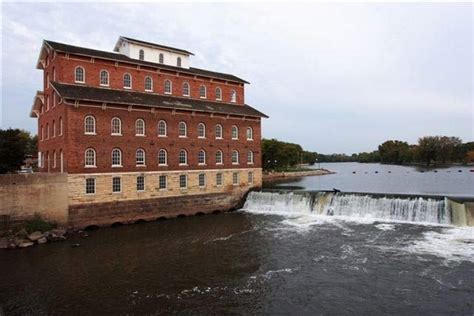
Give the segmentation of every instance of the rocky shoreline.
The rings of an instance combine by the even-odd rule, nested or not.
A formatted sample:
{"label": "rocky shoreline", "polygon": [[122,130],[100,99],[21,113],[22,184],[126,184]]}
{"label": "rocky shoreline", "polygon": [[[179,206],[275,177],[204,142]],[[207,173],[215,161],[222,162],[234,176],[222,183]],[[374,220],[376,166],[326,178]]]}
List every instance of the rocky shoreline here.
{"label": "rocky shoreline", "polygon": [[[0,249],[10,249],[25,248],[33,246],[37,244],[46,244],[44,243],[63,241],[67,240],[67,235],[71,233],[67,230],[62,228],[57,228],[45,232],[37,231],[30,233],[27,232],[26,229],[22,229],[14,234],[13,231],[8,231],[5,237],[0,237]],[[87,232],[81,231],[76,232],[82,237],[88,237]]]}
{"label": "rocky shoreline", "polygon": [[335,174],[332,172],[326,169],[317,169],[315,170],[294,171],[290,172],[268,172],[263,174],[262,179],[264,181],[270,181],[284,179],[292,178],[296,178],[310,176],[319,176],[331,174]]}

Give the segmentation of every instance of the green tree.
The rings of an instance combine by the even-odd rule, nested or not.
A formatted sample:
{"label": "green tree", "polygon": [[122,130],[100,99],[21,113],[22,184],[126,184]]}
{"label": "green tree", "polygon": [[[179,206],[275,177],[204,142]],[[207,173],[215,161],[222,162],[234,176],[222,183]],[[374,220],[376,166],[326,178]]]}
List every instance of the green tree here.
{"label": "green tree", "polygon": [[407,142],[405,142],[394,140],[389,140],[378,146],[378,150],[380,155],[380,159],[382,163],[402,164],[410,160],[409,153],[409,146]]}
{"label": "green tree", "polygon": [[18,129],[12,129],[10,128],[6,130],[0,130],[0,173],[4,173],[13,172],[19,169],[23,163],[25,155],[36,153],[36,137],[32,137],[28,132]]}

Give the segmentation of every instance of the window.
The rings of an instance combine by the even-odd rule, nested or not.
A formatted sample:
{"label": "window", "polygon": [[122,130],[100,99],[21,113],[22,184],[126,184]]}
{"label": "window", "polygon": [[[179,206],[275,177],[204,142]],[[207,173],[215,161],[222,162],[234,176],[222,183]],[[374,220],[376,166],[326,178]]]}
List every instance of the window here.
{"label": "window", "polygon": [[199,94],[200,98],[206,98],[206,87],[203,85],[201,85],[199,89]]}
{"label": "window", "polygon": [[179,178],[179,185],[181,189],[186,189],[187,187],[187,175],[180,175]]}
{"label": "window", "polygon": [[187,165],[187,154],[186,150],[182,149],[181,151],[180,149],[179,156],[179,165]]}
{"label": "window", "polygon": [[95,135],[96,133],[96,124],[95,119],[93,116],[89,115],[85,117],[84,122],[84,133],[87,135]]}
{"label": "window", "polygon": [[95,178],[88,178],[87,177],[85,186],[86,194],[95,194],[96,188]]}
{"label": "window", "polygon": [[50,86],[49,73],[46,73],[46,83],[48,89]]}
{"label": "window", "polygon": [[248,182],[249,184],[253,184],[254,179],[253,174],[253,172],[248,172]]}
{"label": "window", "polygon": [[90,148],[85,151],[85,167],[96,167],[96,153],[94,149]]}
{"label": "window", "polygon": [[231,131],[233,141],[234,140],[238,139],[238,130],[237,126],[233,125]]}
{"label": "window", "polygon": [[120,193],[121,191],[121,178],[119,177],[113,177],[112,180],[112,192],[115,193]]}
{"label": "window", "polygon": [[198,138],[204,138],[206,137],[205,132],[205,124],[203,123],[199,123],[198,126]]}
{"label": "window", "polygon": [[201,165],[205,165],[206,163],[206,152],[204,150],[200,150],[198,153],[198,164]]}
{"label": "window", "polygon": [[144,58],[145,54],[143,49],[140,49],[139,52],[139,60],[144,60]]}
{"label": "window", "polygon": [[223,164],[223,154],[221,150],[218,150],[216,153],[216,164],[221,165],[219,164]]}
{"label": "window", "polygon": [[112,167],[122,167],[122,154],[120,149],[116,148],[112,150]]}
{"label": "window", "polygon": [[232,182],[234,186],[240,185],[239,184],[239,174],[238,172],[234,172],[232,175]]}
{"label": "window", "polygon": [[46,102],[46,111],[49,111],[50,107],[50,100],[48,96],[46,94],[45,98]]}
{"label": "window", "polygon": [[43,142],[44,138],[44,128],[45,127],[41,126],[41,139]]}
{"label": "window", "polygon": [[247,133],[246,132],[247,136],[247,140],[253,140],[253,129],[250,127],[248,127],[246,131]]}
{"label": "window", "polygon": [[63,121],[61,116],[59,119],[59,135],[60,137],[63,133]]}
{"label": "window", "polygon": [[172,94],[172,82],[169,80],[165,80],[164,85],[164,93],[167,94]]}
{"label": "window", "polygon": [[167,176],[165,175],[161,175],[160,174],[158,183],[159,185],[159,190],[166,190],[167,188]]}
{"label": "window", "polygon": [[145,166],[145,151],[142,149],[138,149],[136,152],[136,166]]}
{"label": "window", "polygon": [[177,57],[177,66],[180,67],[181,67],[182,63],[181,62],[181,58],[179,57]]}
{"label": "window", "polygon": [[180,122],[178,127],[179,137],[187,137],[187,126],[185,122]]}
{"label": "window", "polygon": [[135,130],[136,136],[145,136],[145,123],[143,119],[137,119],[135,125]]}
{"label": "window", "polygon": [[54,91],[52,94],[53,98],[53,102],[52,106],[55,107],[56,105],[56,94]]}
{"label": "window", "polygon": [[126,73],[125,75],[124,73],[123,80],[123,87],[127,89],[131,89],[132,87],[132,78],[130,74]]}
{"label": "window", "polygon": [[222,100],[222,92],[220,88],[218,88],[220,87],[216,88],[215,92],[216,100]]}
{"label": "window", "polygon": [[55,138],[56,136],[56,125],[55,120],[53,120],[52,129],[52,137]]}
{"label": "window", "polygon": [[167,151],[163,149],[161,149],[158,154],[158,164],[161,166],[166,166],[167,164]]}
{"label": "window", "polygon": [[52,69],[52,80],[55,81],[56,81],[56,70],[54,66]]}
{"label": "window", "polygon": [[216,176],[216,186],[222,186],[223,182],[223,174],[221,173],[217,173]]}
{"label": "window", "polygon": [[49,123],[47,123],[46,126],[46,139],[49,139],[50,137],[50,130]]}
{"label": "window", "polygon": [[248,151],[247,156],[247,163],[249,164],[253,164],[254,162],[253,152],[252,151]]}
{"label": "window", "polygon": [[223,125],[217,124],[215,128],[215,138],[218,139],[222,139],[223,137],[222,132],[223,130],[222,126]]}
{"label": "window", "polygon": [[153,90],[153,85],[152,78],[148,76],[146,76],[145,79],[145,91],[152,92]]}
{"label": "window", "polygon": [[111,122],[111,134],[114,135],[122,135],[121,125],[121,121],[120,118],[116,117],[114,117]]}
{"label": "window", "polygon": [[159,63],[163,64],[164,62],[164,56],[161,52],[159,55]]}
{"label": "window", "polygon": [[232,153],[232,164],[239,164],[239,155],[238,151],[234,150]]}
{"label": "window", "polygon": [[237,98],[237,95],[235,90],[232,90],[231,93],[231,99],[230,101],[235,103]]}
{"label": "window", "polygon": [[103,86],[109,86],[109,75],[108,71],[104,70],[101,70],[100,73],[100,85]]}
{"label": "window", "polygon": [[201,187],[202,188],[206,186],[206,175],[203,173],[202,173],[198,175],[198,183],[199,187]]}
{"label": "window", "polygon": [[142,175],[138,176],[137,177],[137,183],[136,181],[137,187],[137,191],[144,191],[145,189],[145,177]]}
{"label": "window", "polygon": [[78,83],[84,83],[85,81],[85,71],[83,67],[79,66],[75,68],[75,82]]}
{"label": "window", "polygon": [[190,87],[188,83],[186,82],[184,83],[183,84],[183,96],[190,96]]}
{"label": "window", "polygon": [[160,120],[158,124],[158,136],[161,137],[166,137],[167,135],[167,125],[165,121],[164,120]]}
{"label": "window", "polygon": [[56,168],[56,159],[57,159],[56,155],[56,151],[54,149],[53,154],[53,168]]}

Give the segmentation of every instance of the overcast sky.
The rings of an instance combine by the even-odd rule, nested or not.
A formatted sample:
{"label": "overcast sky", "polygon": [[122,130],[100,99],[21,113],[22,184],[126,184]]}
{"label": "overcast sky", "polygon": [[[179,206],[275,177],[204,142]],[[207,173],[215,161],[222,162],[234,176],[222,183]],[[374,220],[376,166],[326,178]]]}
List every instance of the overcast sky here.
{"label": "overcast sky", "polygon": [[260,4],[105,4],[3,3],[2,22],[2,105],[1,128],[20,127],[36,133],[36,120],[28,117],[35,91],[41,89],[41,72],[35,66],[43,39],[111,51],[118,37],[122,35],[185,49],[194,53],[190,66],[234,74],[250,82],[246,87],[246,103],[271,116],[262,125],[264,137],[300,143],[304,148],[323,153],[372,151],[384,140],[397,139],[415,143],[421,135],[444,135],[461,137],[465,141],[472,141],[474,132],[473,87],[473,4],[314,4],[310,5]]}

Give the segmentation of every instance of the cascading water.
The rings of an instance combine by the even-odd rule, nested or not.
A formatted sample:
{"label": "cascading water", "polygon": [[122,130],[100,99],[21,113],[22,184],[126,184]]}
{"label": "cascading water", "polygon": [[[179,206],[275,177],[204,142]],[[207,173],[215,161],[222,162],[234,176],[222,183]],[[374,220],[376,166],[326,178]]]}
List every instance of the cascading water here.
{"label": "cascading water", "polygon": [[417,197],[392,197],[362,194],[353,194],[318,192],[305,192],[291,193],[281,192],[251,192],[248,196],[243,209],[249,211],[256,212],[282,214],[305,214],[342,216],[354,218],[389,220],[412,222],[419,222],[441,224],[451,224],[451,214],[448,204],[444,199],[440,199]]}

